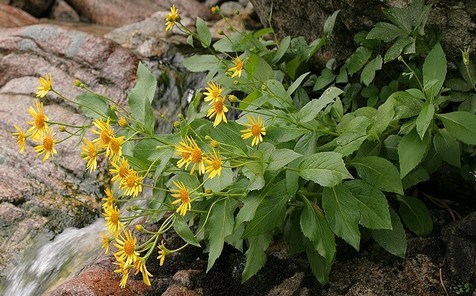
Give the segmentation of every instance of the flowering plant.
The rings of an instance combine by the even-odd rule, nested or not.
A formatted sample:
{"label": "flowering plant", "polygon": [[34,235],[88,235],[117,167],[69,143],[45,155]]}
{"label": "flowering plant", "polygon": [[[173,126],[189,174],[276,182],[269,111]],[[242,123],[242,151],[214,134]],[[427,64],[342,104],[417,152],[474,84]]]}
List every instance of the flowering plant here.
{"label": "flowering plant", "polygon": [[[189,45],[206,47],[211,54],[190,56],[183,64],[189,71],[208,72],[205,91],[198,91],[184,116],[179,116],[172,134],[156,134],[154,113],[151,106],[156,90],[156,79],[143,64],[138,65],[136,86],[129,92],[127,108],[94,92],[80,81],[74,83],[86,92],[73,101],[53,89],[51,76],[40,77],[37,97],[41,99],[50,92],[79,106],[91,120],[90,124],[80,126],[66,125],[52,121],[45,115],[39,99],[29,111],[33,119],[27,132],[15,125],[20,151],[24,151],[26,137],[39,144],[34,148],[46,160],[54,156],[57,142],[50,126],[59,125],[59,132],[82,137],[81,155],[89,171],[97,170],[97,159],[102,155],[109,160],[112,185],[106,189],[102,207],[107,229],[103,246],[108,254],[110,242],[114,242],[117,271],[123,276],[120,285],[124,287],[131,272],[140,273],[148,286],[152,275],[146,268],[147,261],[157,257],[162,266],[168,255],[190,245],[207,247],[209,253],[207,270],[211,269],[227,243],[244,252],[247,259],[242,277],[244,282],[259,271],[266,261],[266,250],[274,238],[283,238],[287,243],[291,254],[305,253],[315,276],[322,283],[327,282],[330,269],[335,259],[337,236],[358,250],[363,236],[372,238],[390,253],[403,257],[406,251],[406,236],[401,220],[386,198],[393,198],[400,206],[400,216],[409,229],[419,235],[426,235],[432,232],[432,220],[424,203],[416,197],[405,195],[405,191],[423,180],[444,161],[456,167],[461,167],[462,154],[473,149],[476,142],[476,119],[474,108],[467,110],[462,103],[459,111],[442,113],[452,98],[443,87],[446,74],[446,60],[441,45],[434,43],[424,62],[422,73],[417,72],[400,57],[409,70],[400,86],[393,83],[380,91],[373,81],[376,73],[382,66],[382,58],[371,44],[392,41],[385,32],[379,35],[372,30],[361,48],[339,70],[330,63],[319,76],[310,73],[307,62],[328,41],[338,12],[329,17],[324,28],[325,36],[309,44],[302,38],[285,37],[280,41],[264,37],[274,33],[268,28],[253,32],[244,32],[231,28],[231,34],[221,32],[224,37],[213,43],[209,29],[203,19],[197,18],[195,32],[182,25],[178,10],[173,6],[166,19],[166,30],[178,29],[188,34]],[[171,250],[161,239],[163,234],[172,229],[184,240],[183,246]],[[459,83],[475,87],[474,66],[466,53],[463,68],[467,70]],[[127,216],[119,205],[139,195],[147,202],[143,206],[131,207]],[[400,32],[398,38],[419,38],[421,23],[401,24],[414,29],[406,37]],[[156,230],[132,222],[145,217],[148,224],[159,223]],[[149,239],[139,245],[137,232],[143,232]],[[427,9],[412,7],[422,14],[418,21],[424,22]],[[399,52],[386,58],[386,62],[396,60],[405,46]],[[405,54],[414,56],[419,53],[410,49]],[[391,13],[409,13],[401,8]],[[355,81],[354,73],[360,73],[360,81]],[[362,105],[358,100],[362,98],[369,99]],[[215,6],[212,12],[221,13]],[[93,138],[85,135],[88,130]]]}

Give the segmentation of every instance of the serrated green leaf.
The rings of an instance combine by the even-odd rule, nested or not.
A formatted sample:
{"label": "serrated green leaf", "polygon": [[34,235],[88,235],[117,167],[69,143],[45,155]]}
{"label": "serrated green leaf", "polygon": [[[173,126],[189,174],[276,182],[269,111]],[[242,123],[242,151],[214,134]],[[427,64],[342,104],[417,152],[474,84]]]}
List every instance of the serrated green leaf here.
{"label": "serrated green leaf", "polygon": [[426,171],[422,166],[418,166],[418,167],[409,173],[402,179],[402,183],[405,190],[421,182],[427,181],[430,177]]}
{"label": "serrated green leaf", "polygon": [[198,241],[191,230],[190,229],[183,217],[176,213],[175,214],[175,220],[173,225],[174,229],[175,232],[186,242],[192,245],[199,247],[201,247],[200,243]]}
{"label": "serrated green leaf", "polygon": [[308,132],[308,130],[303,128],[296,127],[296,125],[272,125],[267,128],[266,133],[266,137],[278,143],[282,143],[287,142],[294,140],[299,137],[300,137]]}
{"label": "serrated green leaf", "polygon": [[362,116],[358,116],[350,121],[343,130],[341,135],[338,136],[335,140],[337,145],[334,151],[340,153],[344,156],[347,156],[358,150],[361,145],[367,138],[367,128],[372,122],[366,117]]}
{"label": "serrated green leaf", "polygon": [[271,96],[270,95],[271,100],[268,102],[274,106],[279,107],[285,109],[289,108],[289,106],[293,106],[293,104],[290,96],[286,91],[283,86],[282,83],[274,79],[271,79],[266,81],[266,86]]}
{"label": "serrated green leaf", "polygon": [[266,259],[266,255],[265,251],[268,247],[272,239],[271,233],[268,233],[248,238],[248,249],[245,253],[246,259],[246,263],[242,275],[242,283],[246,281],[254,275],[265,265]]}
{"label": "serrated green leaf", "polygon": [[398,199],[400,206],[399,211],[402,219],[406,226],[417,235],[424,236],[430,235],[433,229],[433,224],[430,213],[424,203],[420,200],[414,197],[408,196],[399,196]]}
{"label": "serrated green leaf", "polygon": [[286,219],[283,236],[289,248],[289,255],[292,256],[302,253],[305,249],[303,241],[304,239],[300,224],[300,219],[301,211],[294,210],[296,211],[290,211],[289,218]]}
{"label": "serrated green leaf", "polygon": [[320,256],[318,252],[314,250],[312,246],[307,246],[306,249],[306,253],[308,260],[310,264],[311,270],[316,278],[322,285],[326,284],[329,280],[329,274],[332,264],[333,263],[329,264],[324,257]]}
{"label": "serrated green leaf", "polygon": [[404,177],[419,164],[421,163],[425,156],[430,146],[431,136],[428,132],[422,140],[416,131],[414,130],[404,136],[403,136],[398,146],[398,151],[400,166],[400,175],[402,179]]}
{"label": "serrated green leaf", "polygon": [[423,107],[419,115],[416,120],[416,130],[421,139],[423,139],[428,128],[433,119],[435,112],[435,108],[433,104],[428,103],[423,106]]}
{"label": "serrated green leaf", "polygon": [[337,97],[344,92],[336,87],[330,87],[316,100],[312,100],[302,108],[298,112],[299,123],[305,123],[310,121],[316,117],[320,111],[321,111],[329,104],[333,102],[336,97]]}
{"label": "serrated green leaf", "polygon": [[347,70],[349,75],[351,76],[362,68],[367,62],[371,56],[372,55],[372,51],[364,47],[360,47],[352,54],[347,63]]}
{"label": "serrated green leaf", "polygon": [[320,152],[311,155],[302,161],[299,167],[299,172],[301,177],[307,180],[310,180],[324,187],[333,187],[340,183],[345,179],[353,179],[352,175],[348,172],[342,159],[342,155],[335,152]]}
{"label": "serrated green leaf", "polygon": [[360,219],[359,223],[364,226],[371,229],[391,229],[392,226],[388,203],[384,194],[377,188],[361,180],[352,180],[344,183],[344,185],[348,187],[357,201],[358,208],[360,213]]}
{"label": "serrated green leaf", "polygon": [[270,156],[269,163],[267,167],[265,168],[268,170],[278,170],[283,168],[289,163],[298,158],[304,156],[289,149],[275,149],[277,150],[273,150]]}
{"label": "serrated green leaf", "polygon": [[79,107],[84,114],[86,116],[94,119],[99,118],[106,118],[109,111],[109,106],[107,102],[103,97],[89,92],[85,92],[77,96],[77,100]]}
{"label": "serrated green leaf", "polygon": [[410,13],[407,11],[410,9],[406,8],[392,7],[393,8],[384,9],[383,11],[387,19],[400,28],[404,30],[409,34],[412,32],[412,22]]}
{"label": "serrated green leaf", "polygon": [[447,69],[447,63],[445,55],[441,46],[439,43],[436,43],[432,50],[428,54],[423,65],[423,85],[425,85],[432,80],[436,80],[435,84],[426,91],[427,96],[431,98],[437,97],[445,80]]}
{"label": "serrated green leaf", "polygon": [[195,72],[205,72],[216,67],[219,63],[219,61],[216,56],[212,55],[194,55],[189,57],[182,62],[182,64],[188,71]]}
{"label": "serrated green leaf", "polygon": [[213,47],[216,51],[225,53],[230,52],[239,52],[244,51],[245,48],[243,40],[245,36],[241,32],[238,32],[227,35],[227,38],[223,38],[219,40],[213,44]]}
{"label": "serrated green leaf", "polygon": [[408,35],[406,31],[390,23],[384,22],[380,22],[376,24],[375,25],[367,35],[366,38],[368,39],[372,39],[381,40],[385,42],[389,42],[398,37],[406,36]]}
{"label": "serrated green leaf", "polygon": [[360,240],[360,233],[358,225],[359,219],[359,213],[355,210],[359,207],[357,201],[350,190],[345,185],[341,184],[331,188],[325,187],[322,194],[322,205],[325,212],[330,227],[334,233],[343,239],[357,250],[359,250]]}
{"label": "serrated green leaf", "polygon": [[460,145],[456,139],[445,129],[440,129],[435,135],[433,139],[434,148],[439,156],[445,161],[449,164],[459,168],[461,167],[461,158]]}
{"label": "serrated green leaf", "polygon": [[244,69],[247,74],[248,72],[248,77],[252,77],[253,80],[262,81],[264,82],[271,79],[275,78],[274,72],[271,66],[261,57],[254,53],[250,54],[244,65]]}
{"label": "serrated green leaf", "polygon": [[362,71],[360,79],[361,82],[368,86],[374,80],[376,71],[381,69],[382,67],[382,57],[378,54],[374,59],[367,63]]}
{"label": "serrated green leaf", "polygon": [[403,194],[403,189],[402,184],[400,180],[400,175],[397,169],[391,162],[386,159],[380,157],[374,156],[368,156],[364,157],[356,158],[349,164],[354,167],[355,167],[359,176],[368,183],[373,186],[381,190],[389,192],[393,192],[399,194]]}
{"label": "serrated green leaf", "polygon": [[391,100],[387,100],[384,104],[380,105],[375,115],[372,119],[372,124],[369,129],[368,132],[370,139],[375,139],[376,141],[387,128],[392,121],[394,117],[395,113],[393,103]]}
{"label": "serrated green leaf", "polygon": [[466,111],[456,111],[450,113],[440,114],[436,115],[442,122],[448,132],[454,137],[458,140],[470,145],[476,145],[476,115]]}
{"label": "serrated green leaf", "polygon": [[386,63],[396,59],[402,52],[404,48],[413,42],[414,42],[413,38],[406,36],[402,37],[399,37],[395,42],[387,51],[385,54],[384,59],[384,63]]}
{"label": "serrated green leaf", "polygon": [[322,89],[327,86],[331,83],[333,82],[337,75],[334,74],[330,69],[326,68],[324,68],[321,72],[321,73],[317,78],[313,87],[313,91],[317,91]]}
{"label": "serrated green leaf", "polygon": [[417,116],[420,112],[424,104],[422,100],[417,97],[413,95],[408,91],[399,91],[392,94],[388,99],[389,100],[393,101],[394,108],[395,112],[395,119],[403,119],[412,117]]}
{"label": "serrated green leaf", "polygon": [[371,230],[371,234],[374,239],[379,245],[390,253],[399,257],[404,258],[406,253],[407,245],[406,236],[405,231],[398,215],[390,207],[390,211],[392,226],[392,230],[380,229],[375,229]]}

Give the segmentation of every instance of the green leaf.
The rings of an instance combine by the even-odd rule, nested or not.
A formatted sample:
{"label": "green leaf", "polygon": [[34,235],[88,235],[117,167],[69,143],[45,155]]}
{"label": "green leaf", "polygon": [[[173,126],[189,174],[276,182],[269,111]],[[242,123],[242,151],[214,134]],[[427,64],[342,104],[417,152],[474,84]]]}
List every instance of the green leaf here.
{"label": "green leaf", "polygon": [[220,176],[216,176],[212,179],[207,179],[204,184],[204,188],[210,189],[215,192],[221,191],[234,183],[233,174],[233,172],[231,168],[223,167],[222,171]]}
{"label": "green leaf", "polygon": [[409,8],[405,8],[393,7],[392,8],[384,9],[383,12],[387,19],[400,28],[404,30],[409,34],[412,32],[412,23],[410,14],[408,12]]}
{"label": "green leaf", "polygon": [[288,149],[275,149],[277,150],[273,150],[270,157],[268,166],[265,168],[268,170],[278,170],[283,168],[289,163],[298,158],[304,156],[298,153],[297,153],[292,150]]}
{"label": "green leaf", "polygon": [[288,89],[286,92],[288,96],[291,96],[297,88],[301,85],[303,81],[310,73],[311,72],[306,72],[298,77],[292,84]]}
{"label": "green leaf", "polygon": [[336,18],[340,10],[336,10],[332,15],[327,18],[324,24],[323,32],[326,37],[327,37],[331,34],[335,24]]}
{"label": "green leaf", "polygon": [[286,91],[283,86],[282,83],[274,79],[271,79],[266,81],[266,85],[269,92],[271,96],[270,95],[271,100],[268,102],[274,106],[286,109],[290,106],[293,106],[293,104],[290,96]]}
{"label": "green leaf", "polygon": [[205,72],[218,66],[219,62],[219,61],[216,56],[212,55],[192,55],[183,61],[182,64],[188,71],[195,72]]}
{"label": "green leaf", "polygon": [[264,189],[260,191],[261,192],[255,191],[249,192],[245,199],[244,198],[243,204],[241,208],[236,217],[236,219],[235,228],[242,224],[242,223],[250,221],[254,216],[256,212],[257,207],[258,207],[265,195],[263,192],[268,192]]}
{"label": "green leaf", "polygon": [[269,126],[266,130],[266,137],[278,143],[282,143],[291,141],[307,133],[309,131],[306,129],[297,127],[296,125],[285,125],[280,124],[276,125]]}
{"label": "green leaf", "polygon": [[246,47],[244,42],[242,41],[245,37],[242,32],[238,32],[230,34],[226,37],[228,38],[223,38],[219,40],[213,44],[213,47],[216,51],[224,53],[229,52],[239,52],[244,51],[245,47]]}
{"label": "green leaf", "polygon": [[461,162],[460,157],[461,159],[460,145],[456,139],[445,129],[440,129],[435,135],[433,139],[434,148],[439,156],[445,161],[449,164],[459,168],[461,167]]}
{"label": "green leaf", "polygon": [[432,87],[425,92],[429,98],[433,98],[438,95],[445,80],[447,69],[447,63],[445,55],[441,46],[439,43],[436,43],[432,50],[428,54],[423,65],[423,85],[426,85],[429,81],[433,80],[437,81]]}
{"label": "green leaf", "polygon": [[427,181],[430,178],[426,170],[421,166],[419,166],[408,174],[402,179],[402,183],[404,187],[404,189],[407,189],[421,182]]}
{"label": "green leaf", "polygon": [[306,197],[303,197],[303,210],[300,217],[300,224],[302,233],[311,241],[316,251],[326,259],[327,263],[331,263],[334,257],[336,251],[334,234],[330,228],[322,211],[315,203],[311,203]]}
{"label": "green leaf", "polygon": [[398,200],[400,204],[399,212],[403,221],[408,228],[416,234],[420,236],[426,236],[432,233],[433,228],[433,224],[430,213],[424,203],[420,200],[414,197],[406,196],[399,196]]}
{"label": "green leaf", "polygon": [[287,202],[289,198],[289,196],[286,191],[286,185],[285,180],[281,180],[272,187],[270,189],[265,198],[261,199],[253,218],[246,227],[244,232],[243,237],[250,237],[262,234],[267,232],[271,232],[277,225],[283,221]]}
{"label": "green leaf", "polygon": [[476,115],[466,111],[457,111],[449,113],[435,115],[440,119],[447,130],[450,134],[458,140],[470,145],[476,145]]}
{"label": "green leaf", "polygon": [[360,212],[360,224],[371,229],[391,229],[392,227],[391,219],[388,202],[384,194],[378,189],[361,180],[352,180],[344,183],[352,193],[355,198],[356,198],[358,207]]}
{"label": "green leaf", "polygon": [[420,163],[424,158],[430,146],[431,136],[428,132],[422,140],[416,131],[414,130],[404,136],[403,136],[398,146],[398,151],[400,166],[400,177],[403,178]]}
{"label": "green leaf", "polygon": [[266,255],[265,251],[268,247],[272,239],[271,233],[268,233],[260,235],[251,237],[248,240],[248,248],[245,254],[246,258],[246,263],[242,275],[242,283],[246,281],[254,275],[265,265],[266,259]]}
{"label": "green leaf", "polygon": [[77,100],[79,107],[84,114],[86,116],[94,119],[99,118],[106,118],[109,111],[109,106],[107,102],[103,97],[89,92],[85,92],[77,96]]}
{"label": "green leaf", "polygon": [[387,51],[384,57],[384,63],[386,63],[396,59],[401,53],[404,48],[413,42],[414,42],[413,38],[406,36],[404,37],[399,37],[395,42]]}
{"label": "green leaf", "polygon": [[291,38],[290,36],[287,36],[282,39],[280,44],[277,49],[275,54],[273,57],[271,64],[277,64],[281,59],[284,55],[290,46]]}
{"label": "green leaf", "polygon": [[390,207],[390,212],[392,224],[392,230],[380,229],[372,229],[371,232],[373,238],[379,245],[390,253],[399,257],[404,258],[406,253],[407,245],[406,236],[405,231],[398,215]]}
{"label": "green leaf", "polygon": [[316,251],[311,247],[313,246],[307,246],[306,249],[306,253],[308,260],[310,264],[311,270],[316,278],[322,285],[326,284],[329,280],[329,274],[332,264],[329,264],[324,257],[323,257]]}
{"label": "green leaf", "polygon": [[392,94],[387,100],[392,101],[395,109],[395,119],[403,119],[412,117],[417,116],[420,112],[424,104],[422,100],[406,91],[399,91]]}
{"label": "green leaf", "polygon": [[192,245],[199,247],[201,247],[200,243],[198,241],[191,230],[190,229],[183,217],[176,213],[175,215],[175,219],[174,224],[173,226],[176,233],[186,242]]}
{"label": "green leaf", "polygon": [[137,80],[136,84],[130,92],[128,96],[128,100],[130,109],[131,116],[136,120],[142,124],[144,129],[149,133],[153,134],[154,125],[155,119],[154,121],[153,111],[151,105],[152,101],[154,97],[157,85],[156,80],[150,71],[141,63],[139,63],[137,74]]}
{"label": "green leaf", "polygon": [[386,159],[380,157],[374,156],[367,156],[365,157],[356,158],[349,164],[354,167],[355,167],[359,176],[368,183],[373,186],[383,191],[392,192],[399,194],[403,194],[403,189],[402,184],[400,180],[400,175],[397,169],[391,162]]}
{"label": "green leaf", "polygon": [[372,139],[378,140],[382,133],[386,130],[388,126],[392,121],[394,117],[395,113],[393,103],[391,100],[387,100],[384,104],[380,105],[375,115],[372,119],[372,124],[368,131],[368,134],[371,140]]}
{"label": "green leaf", "polygon": [[221,124],[214,128],[210,124],[208,127],[208,132],[204,132],[204,134],[208,134],[212,138],[217,141],[228,144],[229,146],[235,154],[242,155],[248,151],[246,145],[246,143],[241,137],[240,129],[243,128],[235,122],[229,122],[226,124]]}
{"label": "green leaf", "polygon": [[302,161],[299,167],[299,172],[301,177],[314,182],[325,187],[333,187],[340,183],[345,179],[353,179],[352,175],[348,172],[342,159],[342,155],[335,152],[321,152],[310,155]]}
{"label": "green leaf", "polygon": [[314,119],[318,114],[322,110],[329,104],[333,102],[336,97],[337,97],[344,92],[336,87],[330,87],[325,90],[323,94],[316,100],[311,100],[310,102],[300,109],[298,113],[299,123],[303,123],[308,122]]}
{"label": "green leaf", "polygon": [[286,219],[284,228],[283,235],[288,247],[289,247],[288,252],[290,256],[294,256],[302,253],[305,249],[303,241],[305,239],[301,230],[300,221],[301,211],[295,210],[294,211],[290,211],[289,218]]}
{"label": "green leaf", "polygon": [[213,206],[210,211],[210,217],[207,226],[209,233],[209,255],[207,268],[207,272],[212,268],[216,260],[220,255],[223,249],[224,241],[225,237],[232,234],[234,225],[234,218],[233,213],[235,208],[236,202],[231,199],[222,199],[213,204]]}
{"label": "green leaf", "polygon": [[[254,54],[250,54],[244,65],[244,69],[247,74],[248,72],[248,76],[251,81],[266,81],[275,78],[274,72],[271,66],[261,57],[253,53]],[[221,39],[223,40],[227,38]]]}
{"label": "green leaf", "polygon": [[419,115],[416,120],[416,130],[421,139],[423,139],[428,128],[433,119],[435,112],[435,108],[433,104],[428,103],[423,106],[423,107]]}
{"label": "green leaf", "polygon": [[344,156],[347,156],[358,150],[362,143],[366,140],[367,136],[367,128],[372,122],[366,117],[362,116],[358,116],[351,120],[346,126],[343,130],[341,135],[336,138],[335,139],[337,146],[334,151],[340,153]]}
{"label": "green leaf", "polygon": [[332,83],[336,77],[336,76],[330,69],[326,68],[324,68],[321,72],[321,73],[317,78],[313,87],[313,91],[317,91],[322,89]]}
{"label": "green leaf", "polygon": [[351,76],[362,68],[367,62],[371,56],[372,55],[372,51],[371,50],[364,47],[360,47],[352,54],[347,63],[347,70],[349,75]]}
{"label": "green leaf", "polygon": [[375,24],[371,31],[367,34],[366,38],[368,39],[372,39],[381,40],[385,42],[389,42],[398,37],[407,36],[408,34],[406,31],[390,23],[384,22],[380,22],[376,24]]}
{"label": "green leaf", "polygon": [[345,185],[341,184],[331,188],[325,187],[322,194],[322,205],[326,215],[330,227],[334,233],[343,239],[357,250],[359,250],[360,240],[360,234],[358,224],[360,218],[356,209],[358,209],[358,205],[357,201],[350,190]]}
{"label": "green leaf", "polygon": [[366,64],[361,74],[360,81],[366,85],[368,86],[373,80],[374,80],[376,71],[381,69],[382,67],[382,59],[381,55],[376,55],[378,56]]}

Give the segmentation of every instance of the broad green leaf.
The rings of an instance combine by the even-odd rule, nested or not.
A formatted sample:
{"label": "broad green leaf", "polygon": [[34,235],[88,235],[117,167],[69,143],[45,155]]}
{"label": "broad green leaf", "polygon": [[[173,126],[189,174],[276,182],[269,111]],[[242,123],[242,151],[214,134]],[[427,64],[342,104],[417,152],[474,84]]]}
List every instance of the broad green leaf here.
{"label": "broad green leaf", "polygon": [[209,189],[210,189],[215,192],[220,191],[221,191],[231,185],[234,181],[233,176],[233,172],[231,168],[223,167],[222,171],[220,176],[216,176],[212,179],[207,179],[204,184],[204,188]]}
{"label": "broad green leaf", "polygon": [[357,250],[359,250],[360,240],[360,234],[358,225],[359,219],[359,213],[355,210],[359,207],[356,199],[352,194],[352,193],[345,185],[341,184],[331,188],[325,187],[322,194],[322,205],[325,212],[330,227],[334,233],[343,239]]}
{"label": "broad green leaf", "polygon": [[298,77],[288,89],[286,92],[288,96],[291,96],[297,88],[301,85],[303,81],[310,73],[311,72],[307,72]]}
{"label": "broad green leaf", "polygon": [[266,233],[261,235],[255,236],[248,238],[248,248],[245,253],[246,259],[246,263],[242,275],[242,283],[246,281],[254,275],[265,265],[266,259],[266,254],[265,252],[269,245],[272,239],[272,233]]}
{"label": "broad green leaf", "polygon": [[269,103],[277,107],[279,107],[285,109],[289,108],[289,106],[293,106],[293,104],[290,96],[286,91],[283,86],[282,83],[274,79],[271,79],[266,81],[266,86],[270,94],[270,99]]}
{"label": "broad green leaf", "polygon": [[137,74],[137,80],[136,84],[129,93],[128,98],[131,116],[136,120],[142,124],[145,131],[151,134],[153,133],[154,123],[155,121],[151,104],[155,94],[157,84],[156,80],[150,71],[141,63],[139,63]]}
{"label": "broad green leaf", "polygon": [[311,270],[316,278],[322,285],[326,284],[329,280],[329,274],[332,264],[333,263],[329,264],[324,257],[320,255],[317,251],[314,250],[312,246],[307,246],[306,249],[306,253],[311,269]]}
{"label": "broad green leaf", "polygon": [[244,44],[243,40],[245,36],[241,32],[238,32],[227,35],[227,38],[223,38],[219,40],[213,44],[213,47],[216,51],[225,53],[228,52],[240,52],[244,50]]}
{"label": "broad green leaf", "polygon": [[371,229],[391,229],[392,226],[388,203],[384,194],[378,189],[361,180],[352,180],[344,183],[352,193],[357,201],[358,208],[360,212],[360,224]]}
{"label": "broad green leaf", "polygon": [[232,234],[234,225],[234,218],[233,213],[235,208],[236,202],[231,199],[222,199],[213,204],[212,208],[210,210],[210,215],[209,220],[207,226],[209,234],[209,255],[207,268],[207,272],[211,269],[214,264],[216,260],[220,255],[223,249],[224,242],[224,238],[229,235]]}
{"label": "broad green leaf", "polygon": [[387,51],[385,54],[384,59],[384,63],[394,60],[399,56],[404,48],[413,42],[414,42],[413,38],[406,36],[404,37],[399,37],[395,42]]}
{"label": "broad green leaf", "polygon": [[399,91],[392,94],[388,99],[388,100],[392,101],[395,109],[395,119],[403,119],[412,117],[417,116],[420,112],[424,104],[422,100],[406,91]]}
{"label": "broad green leaf", "polygon": [[368,131],[369,138],[377,140],[381,135],[385,131],[392,120],[393,120],[395,113],[393,104],[391,100],[388,100],[377,109],[377,113],[375,115],[372,119],[372,124]]}
{"label": "broad green leaf", "polygon": [[378,56],[366,64],[361,74],[360,79],[361,82],[368,86],[374,80],[376,71],[381,69],[382,67],[382,58],[380,55],[376,55]]}
{"label": "broad green leaf", "polygon": [[258,81],[264,82],[271,79],[275,78],[274,72],[271,66],[261,57],[255,54],[250,54],[244,65],[244,69],[248,76],[251,81],[257,80]]}
{"label": "broad green leaf", "polygon": [[416,120],[416,130],[421,139],[423,139],[428,128],[433,119],[435,113],[435,109],[434,105],[430,103],[426,103],[421,110],[419,115]]}
{"label": "broad green leaf", "polygon": [[347,69],[349,76],[351,76],[362,68],[367,62],[371,56],[372,55],[372,51],[371,50],[364,47],[360,47],[352,54],[347,63]]}
{"label": "broad green leaf", "polygon": [[286,206],[289,197],[286,191],[286,185],[285,180],[281,180],[272,187],[270,189],[265,198],[261,199],[254,216],[252,220],[246,225],[243,237],[250,237],[262,234],[267,232],[271,232],[279,223],[281,223],[284,217]]}
{"label": "broad green leaf", "polygon": [[182,64],[188,71],[195,72],[205,72],[216,67],[219,63],[219,61],[216,56],[212,55],[191,55],[193,56],[189,57],[182,62]]}
{"label": "broad green leaf", "polygon": [[332,15],[327,18],[324,24],[323,34],[327,37],[331,34],[335,24],[336,18],[340,10],[336,10]]}
{"label": "broad green leaf", "polygon": [[456,111],[451,113],[439,114],[435,116],[440,119],[448,132],[454,137],[458,140],[470,145],[476,145],[476,115],[466,111]]}
{"label": "broad green leaf", "polygon": [[307,129],[296,127],[296,125],[271,125],[273,126],[269,126],[266,130],[266,137],[278,143],[282,143],[287,142],[294,140],[299,137],[300,137],[309,132]]}
{"label": "broad green leaf", "polygon": [[430,146],[431,136],[428,132],[422,140],[416,131],[414,130],[404,136],[403,136],[398,146],[398,151],[400,166],[400,177],[403,178],[404,177],[419,164],[421,163],[425,156]]}
{"label": "broad green leaf", "polygon": [[306,157],[311,155],[312,154],[316,153],[317,145],[317,141],[318,137],[315,132],[308,132],[299,139],[296,144],[294,148],[294,151],[303,155]]}
{"label": "broad green leaf", "polygon": [[384,9],[383,11],[386,18],[394,24],[400,28],[404,30],[409,34],[412,32],[412,22],[410,13],[408,12],[409,8],[390,7],[392,8]]}
{"label": "broad green leaf", "polygon": [[289,247],[288,252],[290,256],[294,256],[302,253],[305,249],[303,241],[304,241],[304,237],[301,230],[300,221],[301,211],[296,210],[292,211],[291,210],[289,215],[285,222],[284,232],[283,235],[288,247]]}
{"label": "broad green leaf", "polygon": [[175,232],[186,242],[192,245],[199,247],[201,247],[200,243],[198,241],[191,230],[190,229],[183,217],[176,213],[175,216],[175,220],[173,225],[174,229]]}
{"label": "broad green leaf", "polygon": [[323,212],[316,204],[311,202],[305,197],[303,197],[303,210],[300,217],[300,224],[302,233],[311,241],[316,251],[326,259],[327,263],[331,263],[334,257],[336,251],[334,235],[328,224]]}
{"label": "broad green leaf", "polygon": [[335,152],[319,152],[321,153],[316,153],[309,156],[302,161],[299,167],[299,172],[301,177],[307,180],[310,180],[324,187],[333,187],[340,183],[345,179],[353,179],[352,175],[348,172],[342,159],[342,155]]}
{"label": "broad green leaf", "polygon": [[326,68],[324,68],[321,72],[321,73],[317,78],[313,87],[313,91],[317,91],[322,89],[327,86],[331,83],[333,82],[337,75],[334,74],[330,69]]}
{"label": "broad green leaf", "polygon": [[344,156],[347,156],[358,150],[362,143],[366,140],[367,136],[367,128],[372,122],[366,117],[362,116],[358,116],[351,120],[343,130],[341,135],[338,136],[335,140],[337,145],[334,151],[340,153]]}
{"label": "broad green leaf", "polygon": [[236,220],[235,227],[237,227],[243,223],[246,222],[250,221],[254,216],[256,212],[256,210],[264,196],[263,192],[266,192],[264,188],[263,190],[259,191],[253,191],[248,193],[243,202],[243,205],[238,213],[236,217]]}
{"label": "broad green leaf", "polygon": [[330,87],[325,90],[323,94],[316,100],[312,100],[302,108],[298,112],[299,123],[303,123],[308,122],[315,118],[321,110],[322,110],[329,104],[333,102],[336,97],[337,97],[344,92],[336,87]]}
{"label": "broad green leaf", "polygon": [[386,159],[394,161],[398,161],[398,145],[401,139],[401,136],[395,135],[390,135],[385,139],[383,143],[382,148],[381,156],[385,158]]}
{"label": "broad green leaf", "polygon": [[210,124],[208,127],[208,135],[215,140],[220,142],[225,143],[230,146],[235,153],[239,155],[242,155],[247,152],[246,142],[242,139],[240,131],[243,127],[239,125],[235,122],[229,122],[226,124],[221,124],[214,128]]}
{"label": "broad green leaf", "polygon": [[294,150],[286,149],[275,149],[277,150],[273,150],[270,157],[268,166],[265,168],[268,170],[278,170],[284,168],[287,164],[300,157],[302,157],[302,155],[293,151]]}
{"label": "broad green leaf", "polygon": [[85,92],[77,96],[77,100],[79,107],[85,116],[96,119],[97,118],[104,118],[108,117],[109,107],[108,103],[103,97],[89,92]]}
{"label": "broad green leaf", "polygon": [[403,189],[402,184],[400,180],[400,175],[397,169],[391,162],[386,159],[380,157],[374,156],[368,156],[364,157],[356,158],[349,164],[354,167],[355,167],[359,176],[368,183],[373,186],[381,190],[389,192],[393,192],[399,194],[403,194]]}
{"label": "broad green leaf", "polygon": [[461,159],[460,145],[456,139],[445,129],[440,129],[435,135],[433,139],[434,148],[440,157],[449,164],[459,168],[461,167],[461,162],[460,157]]}
{"label": "broad green leaf", "polygon": [[288,49],[291,41],[291,37],[289,36],[287,36],[283,38],[276,51],[275,55],[274,55],[271,63],[273,64],[277,64],[281,59],[284,55]]}
{"label": "broad green leaf", "polygon": [[427,181],[430,178],[427,172],[422,166],[418,166],[418,167],[409,173],[402,179],[402,183],[405,190],[421,182]]}
{"label": "broad green leaf", "polygon": [[427,208],[423,202],[417,198],[409,196],[399,196],[398,200],[400,204],[399,212],[403,221],[408,228],[416,234],[420,236],[425,236],[431,234],[433,228],[433,224],[431,216]]}
{"label": "broad green leaf", "polygon": [[434,147],[434,145],[430,145],[430,147],[424,160],[421,165],[425,170],[430,175],[437,171],[440,167],[442,163],[442,159],[441,158],[436,151]]}
{"label": "broad green leaf", "polygon": [[407,32],[404,30],[390,23],[384,22],[380,22],[376,24],[375,25],[367,35],[366,38],[368,39],[372,39],[381,40],[385,42],[389,42],[398,37],[406,36]]}
{"label": "broad green leaf", "polygon": [[399,257],[404,258],[406,253],[407,245],[406,236],[405,231],[398,215],[390,207],[390,211],[392,226],[392,230],[380,229],[372,229],[371,232],[374,239],[379,245],[390,253]]}
{"label": "broad green leaf", "polygon": [[437,97],[445,80],[447,69],[447,63],[445,55],[441,46],[439,43],[436,43],[432,50],[428,54],[423,65],[423,85],[425,85],[432,80],[436,80],[435,84],[429,89],[425,92],[428,97],[432,98]]}

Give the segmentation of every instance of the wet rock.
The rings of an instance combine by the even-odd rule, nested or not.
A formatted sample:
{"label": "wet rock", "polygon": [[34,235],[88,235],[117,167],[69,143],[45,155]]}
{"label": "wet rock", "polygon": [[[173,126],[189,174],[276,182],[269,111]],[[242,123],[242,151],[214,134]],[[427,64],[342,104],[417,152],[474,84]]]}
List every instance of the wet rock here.
{"label": "wet rock", "polygon": [[44,13],[48,11],[48,10],[53,4],[55,0],[10,0],[9,4],[13,6],[23,10],[36,17],[42,17]]}
{"label": "wet rock", "polygon": [[0,3],[0,28],[9,28],[30,25],[37,23],[38,21],[37,19],[26,12],[20,9],[14,7]]}
{"label": "wet rock", "polygon": [[53,19],[61,21],[72,22],[79,22],[80,18],[77,12],[67,3],[63,0],[57,0],[51,9],[50,14],[50,18]]}

